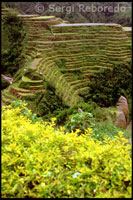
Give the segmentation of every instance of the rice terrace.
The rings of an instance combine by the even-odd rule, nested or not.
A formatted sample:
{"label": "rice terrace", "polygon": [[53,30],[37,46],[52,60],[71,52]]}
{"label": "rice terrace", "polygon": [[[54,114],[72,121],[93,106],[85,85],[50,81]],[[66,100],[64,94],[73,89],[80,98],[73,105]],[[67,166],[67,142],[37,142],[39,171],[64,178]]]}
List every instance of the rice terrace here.
{"label": "rice terrace", "polygon": [[[2,127],[1,131],[2,145],[1,149],[2,161],[2,198],[131,198],[132,194],[131,190],[132,186],[132,157],[131,153],[132,145],[132,99],[131,88],[132,76],[132,49],[131,42],[132,38],[131,17],[130,9],[125,9],[125,13],[93,13],[78,13],[79,2],[55,2],[55,6],[62,7],[75,6],[74,13],[60,12],[47,12],[51,2],[42,2],[38,5],[37,2],[2,2],[1,7],[1,19],[2,23],[1,32],[2,49],[1,56],[2,63],[1,76],[1,87]],[[105,5],[116,6],[118,2],[93,2],[94,6]],[[132,5],[131,2],[123,2],[123,6],[128,8]],[[86,2],[82,4],[88,6],[92,6],[92,2]],[[36,5],[40,6],[38,11]]]}

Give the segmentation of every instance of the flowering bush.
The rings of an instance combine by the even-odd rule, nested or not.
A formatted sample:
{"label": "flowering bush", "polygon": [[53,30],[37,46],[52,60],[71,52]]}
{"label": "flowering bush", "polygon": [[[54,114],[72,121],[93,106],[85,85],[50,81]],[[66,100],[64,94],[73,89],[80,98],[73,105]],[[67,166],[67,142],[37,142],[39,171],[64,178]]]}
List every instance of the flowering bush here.
{"label": "flowering bush", "polygon": [[103,144],[99,141],[95,141],[90,137],[91,129],[87,129],[85,134],[78,136],[78,129],[74,132],[64,134],[64,127],[61,127],[55,130],[55,119],[51,119],[51,123],[37,121],[33,124],[31,119],[26,115],[22,115],[21,113],[25,105],[13,108],[10,106],[2,106],[2,198],[75,198],[123,198],[131,198],[131,174],[132,170],[131,159],[131,147],[123,136],[121,132],[119,132],[119,137],[115,135],[115,140],[111,140],[106,137]]}

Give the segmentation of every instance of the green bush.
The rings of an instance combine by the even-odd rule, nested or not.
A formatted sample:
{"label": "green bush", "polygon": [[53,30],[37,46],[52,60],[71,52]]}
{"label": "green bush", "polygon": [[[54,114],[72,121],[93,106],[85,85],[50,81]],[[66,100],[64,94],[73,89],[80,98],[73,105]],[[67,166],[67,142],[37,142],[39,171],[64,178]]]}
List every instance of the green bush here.
{"label": "green bush", "polygon": [[92,114],[87,112],[82,112],[84,113],[77,113],[69,116],[69,120],[66,121],[65,125],[66,131],[70,132],[72,131],[76,131],[76,129],[80,129],[79,135],[86,132],[85,131],[85,130],[90,127],[94,127],[95,126],[94,121],[93,115]]}
{"label": "green bush", "polygon": [[132,77],[131,68],[131,63],[130,62],[126,63],[115,64],[112,69],[114,70],[106,69],[102,72],[94,75],[91,77],[91,81],[89,82],[89,86],[90,88],[87,95],[84,96],[85,103],[86,101],[87,103],[90,99],[91,100],[97,103],[98,105],[103,106],[115,106],[120,96],[122,95],[129,99],[131,98],[132,83],[131,82]]}
{"label": "green bush", "polygon": [[114,136],[117,136],[119,131],[123,131],[123,132],[127,139],[131,137],[130,134],[126,133],[126,130],[125,130],[121,128],[116,127],[113,120],[111,119],[111,115],[108,114],[106,117],[109,116],[109,118],[108,119],[103,121],[104,120],[97,120],[97,118],[94,118],[94,117],[91,113],[85,112],[82,113],[77,113],[69,116],[69,117],[64,124],[65,124],[64,126],[66,130],[66,132],[69,132],[76,131],[76,129],[79,129],[78,135],[85,134],[85,133],[88,128],[92,128],[92,133],[91,131],[90,137],[94,139],[95,141],[98,140],[102,142],[104,139],[104,137],[109,137],[110,139],[114,139]]}
{"label": "green bush", "polygon": [[95,103],[96,102],[88,101],[90,102],[86,103],[85,102],[75,105],[70,108],[63,109],[63,111],[61,111],[57,114],[56,118],[57,116],[57,123],[59,124],[63,124],[64,126],[64,124],[69,117],[69,116],[77,113],[78,112],[78,108],[80,108],[84,111],[82,112],[87,112],[92,114],[96,121],[96,122],[103,121],[104,121],[110,118],[111,119],[113,119],[114,116],[106,109],[104,108],[102,108]]}
{"label": "green bush", "polygon": [[91,129],[87,130],[86,135],[77,136],[78,130],[76,132],[64,134],[64,128],[55,129],[55,119],[51,119],[51,123],[42,122],[44,123],[37,122],[33,124],[27,115],[22,115],[21,113],[24,109],[24,107],[11,108],[11,106],[2,106],[2,146],[1,150],[2,156],[2,185],[1,190],[2,194],[2,198],[131,198],[132,174],[131,145],[127,144],[127,140],[123,137],[121,131],[113,141],[106,137],[104,140],[104,145],[99,141],[94,141],[90,136]]}
{"label": "green bush", "polygon": [[52,87],[46,82],[46,88],[45,92],[38,92],[35,96],[34,107],[36,107],[35,111],[39,117],[43,117],[43,119],[49,119],[49,117],[55,116],[54,112],[58,110],[62,110],[64,107],[64,106],[61,99],[55,94],[55,89]]}
{"label": "green bush", "polygon": [[26,107],[25,106],[27,105],[26,101],[18,100],[17,101],[13,101],[11,104],[12,109],[13,108],[17,108],[20,107],[22,109],[20,115],[26,116],[31,120],[33,124],[37,122],[38,120],[41,124],[42,123],[42,119],[37,117],[37,115],[36,114],[31,112],[31,110],[30,110]]}
{"label": "green bush", "polygon": [[7,52],[1,52],[3,53],[2,58],[2,72],[5,71],[3,72],[14,74],[24,63],[24,59],[25,57],[24,53],[24,49],[26,34],[22,20],[22,19],[14,14],[7,14],[3,19],[3,28],[8,38],[8,48]]}
{"label": "green bush", "polygon": [[111,120],[109,121],[101,122],[97,122],[94,128],[93,129],[92,134],[91,132],[91,137],[95,140],[103,141],[104,139],[104,137],[109,137],[110,139],[114,139],[114,136],[117,136],[119,131],[122,131],[122,128],[119,128],[114,125]]}

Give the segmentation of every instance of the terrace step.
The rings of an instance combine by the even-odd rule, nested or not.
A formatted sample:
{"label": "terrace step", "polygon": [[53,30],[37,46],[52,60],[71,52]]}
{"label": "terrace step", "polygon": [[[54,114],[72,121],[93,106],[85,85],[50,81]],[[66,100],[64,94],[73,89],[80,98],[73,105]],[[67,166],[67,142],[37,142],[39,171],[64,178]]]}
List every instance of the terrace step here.
{"label": "terrace step", "polygon": [[39,30],[35,28],[26,28],[27,33],[27,37],[33,36],[42,35],[42,34],[47,36],[48,35],[52,35],[50,31],[50,30],[43,29],[39,28]]}
{"label": "terrace step", "polygon": [[116,36],[112,37],[114,36],[104,36],[99,34],[98,36],[92,35],[88,35],[84,36],[86,35],[71,36],[66,36],[60,37],[62,36],[58,37],[60,36],[56,37],[52,37],[52,41],[61,41],[65,40],[66,41],[70,40],[74,40],[75,38],[80,40],[84,39],[91,40],[95,39],[96,41],[101,40],[113,40],[115,41],[128,39],[128,36],[124,35],[120,35]]}
{"label": "terrace step", "polygon": [[85,32],[85,31],[81,29],[81,31],[75,32],[74,33],[70,32],[56,33],[52,34],[57,37],[62,36],[69,36],[67,37],[72,36],[77,36],[81,35],[86,36],[91,35],[89,36],[93,35],[96,36],[96,37],[101,35],[106,37],[107,36],[114,36],[112,37],[119,36],[126,36],[125,32],[121,31],[114,31],[116,32],[112,31],[114,32],[108,31],[103,31],[99,30],[98,32],[96,31],[89,31],[88,29],[88,32]]}
{"label": "terrace step", "polygon": [[[43,74],[46,80],[52,84],[56,89],[56,94],[58,94],[62,99],[65,104],[70,106],[71,102],[70,104],[70,101],[68,101],[68,96],[70,96],[71,89],[70,91],[69,87],[70,89],[70,84],[67,83],[65,79],[63,80],[63,76],[62,73],[61,73],[57,70],[58,69],[54,67],[54,65],[50,67],[48,67],[47,64],[43,70]],[[62,79],[63,81],[63,87],[61,87],[61,81]],[[64,88],[66,92],[67,90],[67,94],[64,95]],[[77,97],[78,99],[78,96]]]}
{"label": "terrace step", "polygon": [[[65,41],[67,40],[55,41],[43,41],[45,42],[39,41],[31,41],[29,42],[35,44],[33,43],[41,44],[45,44],[43,45],[48,44],[56,44],[67,43],[65,42],[70,43],[75,43],[76,44],[80,42],[81,45],[83,41],[84,42],[89,42],[89,43],[91,42],[86,39],[81,39],[83,40],[69,40]],[[92,39],[91,41],[98,42],[96,41],[100,42],[105,43],[104,41],[100,41],[96,39]]]}
{"label": "terrace step", "polygon": [[108,43],[108,44],[106,47],[105,44],[100,44],[102,43],[98,44],[95,43],[91,44],[86,42],[85,44],[83,43],[79,43],[75,44],[77,43],[70,44],[66,43],[67,44],[63,44],[59,46],[58,47],[56,43],[53,48],[56,50],[61,49],[59,50],[64,50],[66,49],[67,51],[74,50],[74,46],[76,49],[75,51],[78,51],[79,49],[79,47],[82,51],[86,49],[85,48],[93,47],[97,48],[95,47],[102,49],[102,48],[106,49],[107,48],[111,49],[115,48],[116,50],[116,48],[120,49],[118,48],[123,48],[125,49],[129,47],[129,44],[125,43],[124,45],[123,43],[115,44]]}
{"label": "terrace step", "polygon": [[78,70],[82,70],[83,73],[87,68],[89,70],[87,71],[93,72],[91,71],[96,71],[102,69],[110,69],[113,67],[101,66],[93,65],[95,66],[86,66],[78,68],[72,68],[68,70],[67,68],[67,72],[77,71]]}
{"label": "terrace step", "polygon": [[[12,103],[12,101],[15,101],[7,97],[3,96],[2,97],[2,102],[7,105],[8,105]],[[14,99],[17,100],[17,99],[18,98]]]}
{"label": "terrace step", "polygon": [[36,36],[32,37],[34,36],[28,38],[28,40],[32,42],[33,41],[38,38],[39,40],[43,42],[44,41],[50,41],[51,40],[52,42],[53,36],[46,36],[40,37]]}
{"label": "terrace step", "polygon": [[82,79],[78,80],[69,82],[71,86],[78,86],[83,85],[87,83],[89,83],[89,79]]}
{"label": "terrace step", "polygon": [[100,31],[115,31],[113,32],[118,31],[122,31],[122,27],[115,27],[107,26],[109,27],[105,26],[107,27],[103,26],[94,26],[96,27],[92,26],[81,26],[77,24],[79,26],[72,26],[72,25],[71,23],[68,27],[68,25],[63,27],[64,26],[60,27],[62,26],[53,26],[51,27],[54,33],[60,33],[64,32],[63,33],[69,32],[73,33],[71,32],[84,31],[84,32],[87,31],[91,32],[95,31],[99,32]]}
{"label": "terrace step", "polygon": [[42,87],[38,88],[40,87],[34,87],[36,88],[32,87],[31,86],[31,90],[30,88],[26,90],[26,89],[21,88],[17,87],[19,88],[11,87],[10,86],[9,92],[16,97],[20,99],[23,97],[32,96],[34,96],[36,92],[41,91],[45,92],[45,91],[44,87],[40,88]]}
{"label": "terrace step", "polygon": [[[88,31],[87,35],[89,32],[89,34],[93,34],[97,33],[102,34],[108,34],[106,35],[110,34],[113,35],[121,33],[123,33],[123,30],[114,30],[116,31],[112,30],[101,30],[103,29],[95,30],[91,30],[87,28],[88,29],[84,29],[83,27],[81,27],[78,29],[78,33],[76,31],[75,33],[71,32],[68,30],[68,32],[64,32],[64,29],[63,32],[58,33],[54,33],[54,35],[58,36],[59,34],[59,36],[62,35],[71,35],[81,33],[79,32],[83,33],[87,33],[84,31]],[[52,27],[51,27],[52,29],[54,28]]]}
{"label": "terrace step", "polygon": [[80,88],[75,91],[76,94],[78,94],[82,91],[84,91],[90,89],[90,87],[83,87],[85,88]]}
{"label": "terrace step", "polygon": [[13,101],[17,99],[14,95],[12,95],[7,89],[3,91],[5,92],[2,93],[2,96]]}
{"label": "terrace step", "polygon": [[32,80],[29,78],[25,76],[22,76],[22,81],[26,82],[30,83],[28,82],[33,83],[38,83],[38,84],[43,82],[43,80]]}
{"label": "terrace step", "polygon": [[34,93],[27,93],[27,94],[19,92],[18,95],[19,93],[20,98],[24,97],[33,96],[36,94]]}

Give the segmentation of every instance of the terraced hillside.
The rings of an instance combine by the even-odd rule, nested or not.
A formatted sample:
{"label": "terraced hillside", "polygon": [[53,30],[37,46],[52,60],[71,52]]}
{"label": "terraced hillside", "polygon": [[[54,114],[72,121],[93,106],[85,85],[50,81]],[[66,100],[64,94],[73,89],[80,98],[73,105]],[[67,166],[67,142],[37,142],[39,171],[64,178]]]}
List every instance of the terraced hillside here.
{"label": "terraced hillside", "polygon": [[[3,17],[11,13],[11,14],[17,14],[18,15],[19,13],[18,10],[12,9],[12,8],[7,8],[4,4],[2,4],[2,8],[1,8],[1,15]],[[3,2],[2,2],[3,3]]]}
{"label": "terraced hillside", "polygon": [[[63,103],[67,106],[71,106],[84,101],[80,96],[80,94],[84,94],[89,92],[89,82],[91,81],[90,77],[95,73],[99,73],[103,70],[107,68],[112,69],[115,64],[122,62],[126,62],[131,59],[131,41],[129,36],[121,26],[116,24],[98,24],[94,23],[88,24],[71,24],[64,22],[59,18],[52,16],[45,16],[41,17],[36,15],[18,15],[23,18],[23,19],[27,33],[27,48],[26,52],[27,58],[27,62],[24,68],[29,68],[33,69],[37,74],[42,73],[41,79],[46,80],[51,86],[55,88],[55,92],[57,96],[62,99]],[[40,85],[39,81],[35,82],[26,78],[22,76],[19,80],[20,81],[19,88],[15,89],[15,91],[18,89],[18,97],[27,96],[31,88],[37,86],[38,90],[42,89]],[[28,88],[23,88],[23,83],[27,80],[28,84]],[[15,87],[15,83],[7,90],[13,94],[13,91],[12,87]],[[34,94],[34,92],[30,92],[30,93]]]}
{"label": "terraced hillside", "polygon": [[27,72],[27,75],[25,71],[25,74],[16,82],[10,85],[7,89],[2,92],[2,101],[7,104],[9,104],[13,101],[19,99],[20,99],[24,100],[30,98],[28,97],[33,97],[36,93],[37,92],[42,91],[40,92],[45,92],[45,88],[43,83],[43,79],[40,78],[42,77],[36,76],[32,77],[32,79],[30,78],[31,74],[30,73],[30,77]]}

